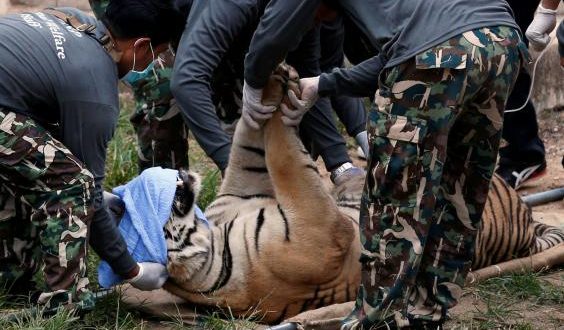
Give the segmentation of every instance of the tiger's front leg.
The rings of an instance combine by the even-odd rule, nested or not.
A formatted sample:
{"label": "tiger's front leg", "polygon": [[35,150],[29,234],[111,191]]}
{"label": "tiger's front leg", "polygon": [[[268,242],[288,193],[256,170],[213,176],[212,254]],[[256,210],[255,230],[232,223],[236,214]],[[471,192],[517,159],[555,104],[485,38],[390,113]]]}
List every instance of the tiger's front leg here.
{"label": "tiger's front leg", "polygon": [[[285,252],[290,255],[295,254],[303,264],[290,266],[296,274],[301,273],[304,279],[323,280],[329,280],[340,273],[345,260],[349,253],[355,234],[352,223],[341,214],[333,198],[325,188],[317,169],[316,165],[307,152],[300,141],[295,128],[286,126],[282,123],[281,114],[278,110],[267,124],[265,130],[266,162],[274,187],[276,199],[287,218],[293,228],[300,228],[291,232],[290,239],[293,243]],[[271,252],[273,256],[282,253],[273,248]],[[319,271],[330,270],[325,276],[320,276]],[[318,251],[323,246],[323,252]]]}
{"label": "tiger's front leg", "polygon": [[[264,132],[263,126],[257,130],[249,126],[242,118],[238,123],[234,135],[228,167],[218,197],[208,208],[206,212],[212,222],[221,223],[227,218],[232,218],[238,211],[232,207],[230,211],[226,211],[223,205],[233,202],[240,203],[237,199],[248,200],[252,198],[263,198],[274,199],[274,191],[265,159]],[[263,91],[262,103],[266,105],[279,105],[285,94],[284,85],[285,81],[283,76],[286,72],[286,66],[281,65],[276,73],[271,76]]]}

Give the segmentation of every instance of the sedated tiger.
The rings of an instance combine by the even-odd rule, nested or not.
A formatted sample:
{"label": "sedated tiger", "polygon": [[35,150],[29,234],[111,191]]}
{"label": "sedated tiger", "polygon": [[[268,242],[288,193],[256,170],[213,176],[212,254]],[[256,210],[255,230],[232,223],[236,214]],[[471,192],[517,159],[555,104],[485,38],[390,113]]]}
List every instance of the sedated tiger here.
{"label": "sedated tiger", "polygon": [[[214,307],[229,308],[234,315],[246,315],[251,310],[259,310],[264,315],[263,322],[276,323],[307,310],[354,299],[360,280],[359,258],[361,250],[358,227],[359,208],[364,179],[358,177],[335,188],[331,194],[325,189],[315,164],[301,143],[294,128],[283,126],[279,110],[260,130],[250,129],[242,119],[237,125],[228,168],[217,198],[204,212],[210,223],[209,227],[195,217],[193,207],[200,191],[200,179],[195,173],[181,171],[180,176],[184,184],[177,189],[172,216],[165,228],[168,248],[168,268],[171,279],[165,286],[166,290],[193,303]],[[473,265],[474,269],[511,259],[530,255],[564,242],[564,231],[532,221],[531,211],[499,177],[494,178],[483,216],[483,227],[479,230]],[[281,65],[269,81],[263,99],[264,104],[280,104],[289,87],[298,93],[297,74],[289,66]]]}

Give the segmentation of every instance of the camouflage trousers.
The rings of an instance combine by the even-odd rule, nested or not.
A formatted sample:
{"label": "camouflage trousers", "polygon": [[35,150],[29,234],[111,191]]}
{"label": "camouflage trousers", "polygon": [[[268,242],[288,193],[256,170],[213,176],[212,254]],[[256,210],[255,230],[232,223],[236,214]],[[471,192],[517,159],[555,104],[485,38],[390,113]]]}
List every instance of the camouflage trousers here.
{"label": "camouflage trousers", "polygon": [[399,327],[417,326],[428,321],[443,321],[449,308],[458,302],[471,262],[475,241],[495,164],[501,135],[504,108],[526,51],[517,31],[508,27],[489,27],[466,32],[428,50],[404,63],[382,71],[374,108],[369,115],[368,130],[371,148],[366,182],[361,205],[360,224],[362,251],[360,261],[362,270],[361,283],[354,310],[344,324],[344,329],[386,328],[388,322]]}
{"label": "camouflage trousers", "polygon": [[40,294],[38,302],[52,308],[61,305],[83,309],[91,309],[94,304],[93,294],[89,291],[86,264],[88,227],[93,213],[91,205],[91,196],[94,186],[94,177],[68,149],[28,117],[0,109],[0,288],[12,293],[27,295],[32,285],[29,281],[38,269],[42,267],[46,289]]}
{"label": "camouflage trousers", "polygon": [[188,149],[188,131],[181,114],[180,108],[175,104],[170,87],[170,81],[174,59],[174,51],[170,50],[160,54],[153,64],[153,69],[148,71],[146,75],[131,86],[134,93],[136,110],[130,119],[138,137],[138,163],[140,172],[150,167],[159,166],[164,168],[185,169],[189,168]]}

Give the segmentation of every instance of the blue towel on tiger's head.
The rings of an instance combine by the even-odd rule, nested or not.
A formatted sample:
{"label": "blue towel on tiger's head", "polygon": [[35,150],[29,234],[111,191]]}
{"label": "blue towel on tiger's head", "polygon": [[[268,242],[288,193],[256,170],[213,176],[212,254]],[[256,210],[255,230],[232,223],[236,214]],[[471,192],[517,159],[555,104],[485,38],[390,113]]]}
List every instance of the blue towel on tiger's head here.
{"label": "blue towel on tiger's head", "polygon": [[[178,171],[156,167],[145,170],[137,177],[125,185],[116,188],[112,191],[124,201],[126,210],[119,226],[120,231],[134,260],[138,262],[155,262],[167,265],[167,247],[163,229],[171,214],[173,201],[175,196]],[[112,271],[108,263],[102,262],[98,269],[98,279],[101,286],[107,288],[120,283],[123,279]]]}

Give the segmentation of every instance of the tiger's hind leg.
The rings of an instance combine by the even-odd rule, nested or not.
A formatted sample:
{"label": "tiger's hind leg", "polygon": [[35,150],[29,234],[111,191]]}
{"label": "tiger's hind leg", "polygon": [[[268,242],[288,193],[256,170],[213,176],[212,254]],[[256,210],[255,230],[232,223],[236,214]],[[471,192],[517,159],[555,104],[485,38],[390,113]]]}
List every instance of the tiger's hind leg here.
{"label": "tiger's hind leg", "polygon": [[564,242],[564,232],[558,228],[534,221],[531,209],[522,201],[517,192],[513,189],[498,175],[494,175],[482,219],[482,224],[476,236],[476,245],[472,266],[475,270],[517,258],[527,257],[546,250]]}

